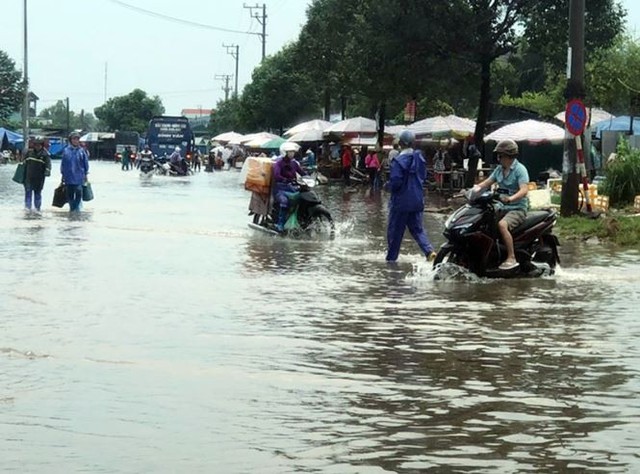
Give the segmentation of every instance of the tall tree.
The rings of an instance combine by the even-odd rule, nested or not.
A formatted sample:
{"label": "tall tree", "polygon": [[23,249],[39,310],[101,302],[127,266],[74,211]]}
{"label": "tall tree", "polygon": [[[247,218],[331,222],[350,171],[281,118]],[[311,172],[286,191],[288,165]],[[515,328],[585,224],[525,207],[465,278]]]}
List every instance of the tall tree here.
{"label": "tall tree", "polygon": [[212,135],[213,136],[230,131],[234,131],[240,133],[247,133],[252,130],[245,127],[240,118],[240,103],[239,98],[232,97],[227,100],[222,100],[217,103],[216,108],[211,114],[209,125],[209,130]]}
{"label": "tall tree", "polygon": [[20,71],[16,70],[15,63],[4,51],[0,50],[0,124],[5,122],[11,114],[19,110],[22,102],[24,91],[24,86]]}
{"label": "tall tree", "polygon": [[240,118],[248,129],[273,129],[282,132],[284,128],[295,123],[301,118],[318,113],[317,102],[317,90],[310,76],[305,70],[296,67],[295,58],[295,45],[288,45],[276,54],[267,58],[254,71],[252,75],[252,82],[245,87],[240,102]]}
{"label": "tall tree", "polygon": [[640,67],[640,44],[628,37],[622,37],[612,48],[596,50],[591,56],[585,67],[585,82],[589,96],[588,103],[601,107],[608,111],[617,115],[636,115],[640,113],[639,105],[640,93],[640,77],[636,74]]}
{"label": "tall tree", "polygon": [[135,131],[142,133],[146,130],[149,120],[154,116],[162,115],[165,110],[162,104],[161,100],[158,96],[150,97],[143,91],[139,89],[135,89],[127,95],[111,98],[103,105],[94,109],[95,114],[107,130],[112,131],[120,130]]}
{"label": "tall tree", "polygon": [[345,85],[347,80],[359,66],[360,61],[354,65],[345,60],[345,49],[350,37],[355,29],[353,19],[357,11],[359,1],[347,0],[315,0],[309,7],[307,11],[307,20],[301,31],[297,44],[299,66],[305,69],[312,76],[320,92],[325,121],[329,119],[333,97],[347,95]]}
{"label": "tall tree", "polygon": [[[569,6],[567,0],[538,0],[524,3],[522,7],[521,19],[524,26],[524,35],[527,39],[530,50],[542,56],[549,65],[552,71],[563,71],[566,67],[569,15]],[[585,5],[585,51],[591,51],[612,46],[618,36],[623,32],[626,10],[621,4],[619,0],[589,0]]]}
{"label": "tall tree", "polygon": [[78,114],[73,111],[69,111],[67,115],[67,108],[65,104],[62,100],[58,100],[55,104],[42,110],[39,114],[36,120],[40,119],[50,122],[51,127],[62,128],[67,128],[67,117],[69,120],[70,129],[94,130],[97,124],[95,117],[90,113],[86,113],[82,112]]}

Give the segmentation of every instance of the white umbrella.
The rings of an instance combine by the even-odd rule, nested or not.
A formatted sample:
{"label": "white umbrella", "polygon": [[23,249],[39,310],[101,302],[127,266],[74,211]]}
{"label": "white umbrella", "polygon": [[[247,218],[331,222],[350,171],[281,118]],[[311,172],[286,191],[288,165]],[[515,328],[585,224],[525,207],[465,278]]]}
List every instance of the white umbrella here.
{"label": "white umbrella", "polygon": [[408,129],[408,126],[400,125],[388,125],[390,126],[385,126],[384,131],[386,134],[390,134],[395,136],[399,134],[401,132],[406,129]]}
{"label": "white umbrella", "polygon": [[[587,108],[587,123],[590,123],[592,125],[605,120],[610,120],[616,117],[605,110],[598,108]],[[554,117],[559,120],[563,122],[565,121],[565,110],[555,115]],[[591,113],[591,119],[589,122],[588,117]]]}
{"label": "white umbrella", "polygon": [[300,123],[289,129],[282,136],[289,137],[301,132],[312,131],[322,131],[331,126],[331,122],[326,121],[324,120],[316,119]]}
{"label": "white umbrella", "polygon": [[558,126],[550,123],[533,120],[526,120],[520,122],[514,123],[504,126],[485,136],[484,141],[498,141],[508,139],[533,143],[542,142],[553,142],[557,143],[563,141],[565,136],[565,130]]}
{"label": "white umbrella", "polygon": [[231,132],[220,133],[222,134],[217,135],[211,139],[212,142],[215,141],[222,143],[230,142],[235,141],[242,139],[243,135],[233,131],[229,131]]}
{"label": "white umbrella", "polygon": [[351,133],[369,133],[371,134],[376,133],[377,129],[375,120],[363,117],[360,116],[338,122],[332,125],[324,130],[324,135],[332,134],[341,135]]}
{"label": "white umbrella", "polygon": [[288,140],[294,142],[314,142],[323,140],[323,131],[318,129],[309,129],[302,131],[298,132],[288,137]]}
{"label": "white umbrella", "polygon": [[452,115],[446,116],[436,116],[421,120],[408,126],[408,129],[414,132],[418,137],[428,135],[455,135],[461,137],[471,136],[475,132],[476,122],[473,120]]}
{"label": "white umbrella", "polygon": [[249,135],[245,135],[241,141],[246,147],[251,148],[261,148],[265,144],[275,139],[283,139],[277,135],[266,132],[260,132],[258,133]]}

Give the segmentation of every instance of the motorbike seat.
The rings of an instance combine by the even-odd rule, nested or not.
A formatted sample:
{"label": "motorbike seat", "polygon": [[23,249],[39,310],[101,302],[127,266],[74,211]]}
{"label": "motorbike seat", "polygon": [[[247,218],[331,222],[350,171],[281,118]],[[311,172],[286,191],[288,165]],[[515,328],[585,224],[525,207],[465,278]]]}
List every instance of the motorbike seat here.
{"label": "motorbike seat", "polygon": [[522,232],[527,229],[532,227],[548,218],[550,214],[548,211],[532,211],[527,213],[526,217],[523,223],[518,226],[512,231],[512,235],[516,235]]}

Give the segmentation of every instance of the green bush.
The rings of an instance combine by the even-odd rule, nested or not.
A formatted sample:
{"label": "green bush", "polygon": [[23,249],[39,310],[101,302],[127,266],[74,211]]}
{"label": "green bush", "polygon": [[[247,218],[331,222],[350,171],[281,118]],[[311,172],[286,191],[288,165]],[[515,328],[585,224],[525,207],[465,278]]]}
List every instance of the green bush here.
{"label": "green bush", "polygon": [[626,205],[633,204],[635,196],[640,194],[640,150],[636,149],[631,149],[627,140],[620,138],[616,151],[617,157],[613,162],[607,164],[605,170],[605,178],[598,188],[598,193],[609,196],[610,207],[622,207]]}

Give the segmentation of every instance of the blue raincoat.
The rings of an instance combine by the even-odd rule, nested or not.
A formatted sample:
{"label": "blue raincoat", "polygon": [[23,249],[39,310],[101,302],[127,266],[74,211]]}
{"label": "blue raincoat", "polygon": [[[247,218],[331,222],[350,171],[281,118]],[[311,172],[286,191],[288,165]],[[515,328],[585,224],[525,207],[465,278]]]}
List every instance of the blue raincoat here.
{"label": "blue raincoat", "polygon": [[422,222],[424,206],[424,183],[426,179],[426,163],[421,151],[408,148],[401,151],[399,155],[390,164],[390,177],[388,185],[391,195],[389,203],[389,216],[387,232],[388,248],[386,261],[395,261],[398,257],[405,229],[407,228],[420,247],[426,257],[434,250],[424,230]]}

